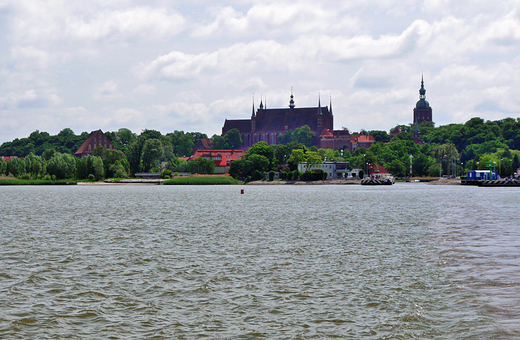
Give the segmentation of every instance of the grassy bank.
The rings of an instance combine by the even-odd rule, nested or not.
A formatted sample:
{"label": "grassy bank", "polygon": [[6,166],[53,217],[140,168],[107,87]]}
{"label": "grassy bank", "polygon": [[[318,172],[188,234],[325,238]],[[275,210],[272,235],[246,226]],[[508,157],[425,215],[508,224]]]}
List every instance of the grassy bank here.
{"label": "grassy bank", "polygon": [[163,185],[224,185],[241,184],[243,183],[229,176],[187,176],[183,177],[177,177],[163,182]]}
{"label": "grassy bank", "polygon": [[61,180],[59,181],[45,180],[26,180],[18,179],[12,178],[14,179],[0,179],[0,185],[75,185],[78,183],[74,181]]}

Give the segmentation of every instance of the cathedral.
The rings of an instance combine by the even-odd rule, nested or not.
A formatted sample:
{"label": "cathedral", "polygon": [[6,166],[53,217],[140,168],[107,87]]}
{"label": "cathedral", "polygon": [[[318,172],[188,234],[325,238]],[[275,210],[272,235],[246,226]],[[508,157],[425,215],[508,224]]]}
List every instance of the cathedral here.
{"label": "cathedral", "polygon": [[426,90],[424,87],[424,82],[422,77],[421,82],[421,87],[419,91],[420,95],[420,99],[416,104],[416,106],[413,111],[413,123],[418,125],[425,121],[432,122],[432,109],[429,103],[426,99],[425,92],[426,94]]}
{"label": "cathedral", "polygon": [[246,150],[256,143],[262,141],[270,145],[278,144],[277,138],[288,131],[308,125],[312,131],[318,136],[317,144],[319,145],[319,138],[325,130],[333,131],[333,124],[332,103],[329,107],[325,106],[321,107],[321,99],[318,99],[318,107],[308,107],[296,108],[294,101],[292,90],[288,108],[279,108],[267,109],[261,100],[259,108],[255,111],[254,102],[250,119],[225,120],[222,130],[222,135],[224,135],[230,130],[234,128],[239,129],[243,143],[240,148]]}

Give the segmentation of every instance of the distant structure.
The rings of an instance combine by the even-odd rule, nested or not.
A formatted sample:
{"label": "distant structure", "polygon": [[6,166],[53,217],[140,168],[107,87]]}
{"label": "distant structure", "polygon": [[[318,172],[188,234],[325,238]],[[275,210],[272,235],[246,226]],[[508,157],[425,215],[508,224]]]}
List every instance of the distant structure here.
{"label": "distant structure", "polygon": [[432,109],[429,103],[426,99],[426,90],[424,86],[423,76],[421,82],[421,87],[419,91],[420,95],[420,99],[416,104],[416,106],[413,111],[413,124],[420,124],[425,121],[432,122]]}
{"label": "distant structure", "polygon": [[279,144],[278,137],[284,134],[290,130],[294,130],[308,124],[312,132],[317,136],[315,144],[318,148],[326,148],[338,150],[348,150],[352,152],[359,147],[364,147],[368,148],[375,141],[374,137],[361,134],[360,136],[351,136],[348,130],[333,130],[332,100],[330,100],[329,107],[321,105],[321,98],[319,97],[317,107],[310,107],[296,108],[294,100],[294,96],[291,89],[290,99],[288,108],[280,108],[268,109],[261,100],[259,108],[255,111],[254,98],[253,101],[252,113],[250,119],[225,120],[222,130],[223,137],[230,130],[234,128],[239,130],[243,143],[239,148],[246,151],[257,142],[263,141],[270,145]]}
{"label": "distant structure", "polygon": [[[295,105],[292,89],[288,108],[279,108],[267,109],[261,99],[259,108],[255,113],[254,99],[251,117],[250,119],[225,120],[221,135],[225,135],[230,130],[234,128],[239,130],[243,143],[239,148],[246,150],[256,143],[262,141],[270,145],[278,144],[278,137],[288,131],[308,125],[313,132],[319,137],[326,129],[333,132],[333,122],[332,105],[330,105],[330,109],[326,106],[321,106],[321,99],[319,98],[318,107],[307,107],[297,108]],[[338,144],[338,148],[342,146]],[[319,145],[319,140],[316,144]]]}
{"label": "distant structure", "polygon": [[78,158],[86,157],[85,156],[93,154],[93,152],[97,146],[101,146],[105,149],[114,149],[113,145],[104,133],[100,130],[92,131],[91,133],[75,153]]}

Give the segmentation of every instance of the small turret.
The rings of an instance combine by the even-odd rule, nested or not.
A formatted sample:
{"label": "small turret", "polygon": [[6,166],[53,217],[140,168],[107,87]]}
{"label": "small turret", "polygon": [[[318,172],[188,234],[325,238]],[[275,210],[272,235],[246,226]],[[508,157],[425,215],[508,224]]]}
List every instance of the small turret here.
{"label": "small turret", "polygon": [[291,93],[289,105],[289,108],[294,109],[295,106],[294,102],[293,89],[291,86]]}

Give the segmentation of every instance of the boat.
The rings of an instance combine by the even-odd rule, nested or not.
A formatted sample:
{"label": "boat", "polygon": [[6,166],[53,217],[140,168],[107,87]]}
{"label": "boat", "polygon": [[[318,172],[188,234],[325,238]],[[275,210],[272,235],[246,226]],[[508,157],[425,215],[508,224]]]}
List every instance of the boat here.
{"label": "boat", "polygon": [[395,182],[393,177],[386,177],[388,178],[376,179],[364,179],[361,181],[361,185],[393,185]]}

